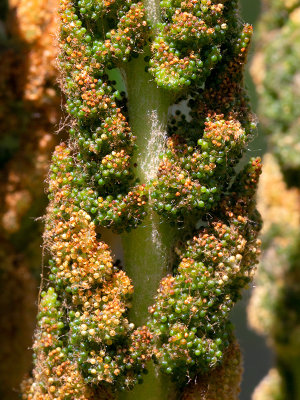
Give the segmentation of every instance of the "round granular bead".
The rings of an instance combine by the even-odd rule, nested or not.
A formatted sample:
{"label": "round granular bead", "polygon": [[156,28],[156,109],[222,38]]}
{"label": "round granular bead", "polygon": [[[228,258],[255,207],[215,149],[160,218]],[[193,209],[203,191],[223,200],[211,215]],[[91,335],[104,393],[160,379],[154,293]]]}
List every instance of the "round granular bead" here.
{"label": "round granular bead", "polygon": [[200,138],[195,146],[188,145],[185,139],[177,134],[172,135],[167,142],[167,151],[159,167],[157,179],[153,179],[151,195],[154,210],[171,221],[181,221],[194,214],[200,217],[218,204],[221,194],[228,184],[234,171],[234,167],[241,154],[246,142],[246,134],[240,123],[234,119],[225,120],[223,114],[212,118],[206,118],[203,135],[199,132]]}
{"label": "round granular bead", "polygon": [[229,314],[235,302],[240,298],[242,289],[247,286],[251,278],[254,267],[258,261],[260,242],[257,236],[261,226],[260,220],[256,212],[254,198],[259,176],[261,169],[260,159],[252,159],[249,163],[236,177],[227,195],[223,197],[219,219],[212,220],[182,247],[176,250],[180,261],[174,275],[169,275],[161,281],[154,305],[149,308],[150,315],[148,326],[155,336],[159,338],[155,354],[157,361],[165,373],[171,374],[176,381],[184,383],[200,371],[205,372],[219,364],[222,360],[224,352],[231,340],[231,327],[229,322]]}

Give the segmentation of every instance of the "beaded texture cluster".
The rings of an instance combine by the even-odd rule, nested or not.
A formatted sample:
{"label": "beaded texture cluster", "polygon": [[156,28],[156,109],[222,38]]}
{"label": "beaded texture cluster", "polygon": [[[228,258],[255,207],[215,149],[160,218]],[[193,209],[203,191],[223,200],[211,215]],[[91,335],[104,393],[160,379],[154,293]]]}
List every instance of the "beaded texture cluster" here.
{"label": "beaded texture cluster", "polygon": [[[45,244],[51,257],[49,283],[41,297],[39,324],[34,345],[36,361],[32,379],[24,383],[24,400],[55,399],[82,399],[107,398],[116,390],[127,390],[142,382],[142,374],[147,371],[147,362],[152,359],[182,387],[198,374],[206,374],[220,365],[234,348],[232,329],[227,317],[242,289],[250,282],[259,252],[258,232],[261,225],[254,198],[261,167],[260,159],[251,159],[238,174],[235,169],[256,129],[243,87],[243,70],[253,27],[239,23],[236,1],[163,0],[160,5],[160,22],[154,25],[143,2],[121,1],[61,0],[60,63],[62,82],[71,123],[69,143],[58,146],[54,152],[49,179],[49,205],[46,219]],[[175,247],[173,273],[162,279],[145,326],[135,327],[128,319],[129,302],[134,289],[124,269],[114,262],[109,247],[101,239],[98,228],[105,227],[118,233],[134,229],[141,224],[150,207],[174,227],[184,227],[186,240],[179,240]],[[169,95],[173,103],[185,102],[190,110],[187,117],[178,110],[170,114],[167,137],[157,174],[150,183],[138,182],[131,157],[137,150],[127,114],[126,94],[119,91],[116,82],[109,78],[111,69],[123,70],[124,65],[142,56],[150,79]],[[224,399],[231,397],[226,388],[222,395]],[[237,361],[235,368],[240,371]]]}

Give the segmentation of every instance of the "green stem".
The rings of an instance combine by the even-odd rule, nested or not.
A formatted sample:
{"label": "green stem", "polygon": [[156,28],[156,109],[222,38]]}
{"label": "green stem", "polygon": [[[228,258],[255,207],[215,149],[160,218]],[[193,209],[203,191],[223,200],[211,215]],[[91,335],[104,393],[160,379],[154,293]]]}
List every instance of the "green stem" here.
{"label": "green stem", "polygon": [[[126,72],[129,104],[129,118],[132,131],[136,137],[137,151],[133,161],[137,164],[135,172],[141,183],[149,183],[152,177],[156,175],[160,159],[159,154],[163,151],[166,134],[167,115],[169,100],[159,88],[150,80],[150,76],[144,71],[144,62],[141,56],[130,63]],[[122,235],[126,270],[133,280],[135,288],[135,292],[132,305],[131,318],[138,325],[145,324],[148,313],[148,308],[152,303],[161,277],[169,271],[170,249],[172,242],[172,231],[152,210],[149,205],[147,216],[140,227],[128,233]]]}
{"label": "green stem", "polygon": [[[134,161],[137,165],[135,172],[141,183],[148,183],[156,175],[160,160],[159,155],[163,152],[166,138],[167,115],[170,102],[170,97],[166,92],[158,88],[149,74],[145,72],[144,55],[129,63],[125,70],[128,95],[129,119],[132,131],[136,138],[137,150]],[[153,212],[150,205],[147,210],[148,214],[141,226],[131,232],[122,235],[124,254],[124,263],[128,274],[131,278],[135,288],[130,315],[130,320],[138,326],[145,324],[148,316],[148,308],[153,302],[160,281],[170,270],[171,251],[175,232]],[[120,394],[119,398],[123,400],[162,400],[171,398],[174,391],[166,376],[162,376],[152,362],[146,375],[142,386],[138,386],[131,392]],[[147,15],[153,19],[153,25],[158,22],[157,3],[153,3],[154,7]]]}
{"label": "green stem", "polygon": [[[170,271],[170,257],[172,245],[174,238],[174,231],[155,214],[149,205],[147,216],[140,227],[128,233],[122,235],[124,254],[124,263],[128,274],[131,278],[135,288],[130,315],[130,320],[138,326],[145,324],[148,316],[148,308],[153,302],[161,278]],[[145,73],[144,59],[140,57],[130,63],[126,71],[129,105],[129,118],[132,131],[136,137],[137,151],[135,158],[136,166],[136,175],[142,183],[147,183],[155,176],[159,163],[159,154],[163,151],[166,134],[167,114],[170,101],[167,95],[151,81],[149,74]],[[166,377],[160,376],[154,365],[149,365],[149,372],[145,377],[143,385],[135,388],[132,392],[120,395],[120,399],[162,400],[170,398],[172,390],[166,388],[172,386],[166,382]]]}

